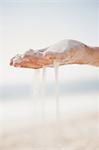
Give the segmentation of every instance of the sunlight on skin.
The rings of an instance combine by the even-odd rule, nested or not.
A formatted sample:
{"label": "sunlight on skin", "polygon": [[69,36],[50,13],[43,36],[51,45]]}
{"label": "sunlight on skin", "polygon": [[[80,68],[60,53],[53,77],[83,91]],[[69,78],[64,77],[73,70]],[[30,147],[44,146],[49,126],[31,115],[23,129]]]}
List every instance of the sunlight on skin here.
{"label": "sunlight on skin", "polygon": [[43,50],[37,50],[35,53],[35,51],[31,49],[28,51],[23,55],[17,55],[11,59],[10,64],[11,66],[18,67],[28,68],[37,69],[45,67],[43,66],[50,67],[54,67],[54,61],[56,60],[58,61],[60,66],[62,65],[71,64],[86,64],[95,66],[99,66],[99,47],[91,47],[84,44],[78,41],[74,40],[66,39],[52,45],[47,48],[41,49]]}

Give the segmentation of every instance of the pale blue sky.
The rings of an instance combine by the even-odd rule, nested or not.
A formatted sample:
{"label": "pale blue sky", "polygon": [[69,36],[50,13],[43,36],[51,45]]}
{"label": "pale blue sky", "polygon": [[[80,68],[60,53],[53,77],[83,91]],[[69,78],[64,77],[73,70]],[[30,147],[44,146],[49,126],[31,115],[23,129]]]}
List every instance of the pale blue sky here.
{"label": "pale blue sky", "polygon": [[[93,0],[55,0],[51,1],[47,0],[31,0],[33,1],[27,0],[0,0],[0,44],[0,50],[2,57],[1,59],[2,61],[4,73],[7,75],[10,71],[12,72],[8,64],[10,58],[17,53],[23,52],[30,48],[35,48],[33,49],[45,47],[58,41],[67,38],[78,40],[79,40],[85,43],[93,46],[99,44],[98,39],[98,0],[97,1]],[[11,75],[10,73],[9,76]]]}
{"label": "pale blue sky", "polygon": [[97,43],[97,7],[98,7],[95,0],[78,0],[66,0],[62,1],[56,0],[54,2],[46,1],[31,1],[25,1],[25,0],[17,2],[10,0],[4,0],[1,4],[0,6],[2,11],[1,13],[2,17],[2,24],[1,22],[2,28],[2,34],[3,42],[7,44],[3,44],[3,49],[6,50],[12,50],[34,48],[45,47],[50,44],[59,40],[61,40],[65,38],[71,38],[75,39],[80,40],[87,43],[91,45],[93,45]]}

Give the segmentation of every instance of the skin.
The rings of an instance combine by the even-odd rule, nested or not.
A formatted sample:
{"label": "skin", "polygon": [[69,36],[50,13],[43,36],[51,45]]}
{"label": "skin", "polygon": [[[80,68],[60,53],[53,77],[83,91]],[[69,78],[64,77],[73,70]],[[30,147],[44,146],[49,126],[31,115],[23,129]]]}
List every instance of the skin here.
{"label": "skin", "polygon": [[56,52],[50,52],[46,50],[49,48],[47,48],[40,50],[36,51],[36,52],[32,50],[32,49],[24,53],[26,54],[23,55],[19,55],[17,58],[16,56],[11,59],[10,64],[11,66],[18,67],[28,68],[37,69],[45,67],[54,67],[54,62],[59,62],[59,65],[75,64],[83,64],[92,65],[98,67],[99,65],[99,47],[90,47],[86,45],[81,43],[82,44],[77,47],[73,47],[69,49],[66,51],[58,53]]}

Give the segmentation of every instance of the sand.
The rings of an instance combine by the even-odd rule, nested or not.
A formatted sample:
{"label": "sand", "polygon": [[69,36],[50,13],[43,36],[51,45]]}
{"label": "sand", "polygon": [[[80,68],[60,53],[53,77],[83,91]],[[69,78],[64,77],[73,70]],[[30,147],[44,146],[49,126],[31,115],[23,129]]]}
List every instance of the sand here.
{"label": "sand", "polygon": [[37,122],[33,122],[30,124],[23,126],[24,125],[17,126],[14,128],[9,128],[4,130],[4,128],[2,128],[2,134],[0,134],[0,150],[98,150],[98,145],[99,147],[98,140],[98,132],[97,134],[98,128],[97,130],[98,126],[98,114],[96,113],[82,113],[84,114],[79,114],[78,117],[76,117],[64,118],[61,122],[60,126],[58,126],[57,122],[54,121],[56,120],[45,121],[45,123]]}

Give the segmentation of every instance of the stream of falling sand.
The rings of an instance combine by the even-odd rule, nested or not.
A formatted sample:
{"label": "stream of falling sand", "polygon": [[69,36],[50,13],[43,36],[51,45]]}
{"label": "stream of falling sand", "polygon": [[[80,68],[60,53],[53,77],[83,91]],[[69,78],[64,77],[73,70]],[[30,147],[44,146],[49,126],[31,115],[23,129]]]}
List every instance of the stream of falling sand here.
{"label": "stream of falling sand", "polygon": [[34,107],[35,107],[34,110],[34,115],[38,117],[42,124],[43,122],[44,124],[45,118],[45,93],[46,95],[45,88],[45,77],[46,69],[44,66],[41,71],[41,69],[38,69],[34,70],[34,82],[33,89],[33,93]]}
{"label": "stream of falling sand", "polygon": [[35,70],[34,71],[33,87],[33,114],[35,123],[37,123],[37,122],[39,118],[39,107],[40,107],[39,103],[40,99],[39,101],[40,97],[39,99],[40,89],[40,71],[41,70],[37,69]]}
{"label": "stream of falling sand", "polygon": [[[41,127],[41,135],[45,136],[47,140],[48,137],[46,137],[46,125],[49,125],[47,124],[46,115],[46,101],[45,97],[46,91],[46,78],[45,80],[46,68],[44,67],[43,66],[42,70],[37,70],[39,69],[35,70],[34,76],[35,74],[34,89],[35,87],[34,92],[34,100],[35,104],[34,105],[34,110],[35,122],[39,116]],[[55,107],[56,111],[56,118],[55,122],[57,130],[56,137],[60,138],[61,136],[61,126],[60,111],[59,95],[59,89],[58,78],[59,62],[54,61],[56,62],[54,62],[54,66],[55,82],[55,99],[56,103]],[[53,132],[50,138],[52,138],[54,133]],[[38,135],[38,139],[40,138]],[[44,144],[44,141],[43,142]]]}
{"label": "stream of falling sand", "polygon": [[36,99],[40,98],[38,97],[40,90],[40,85],[39,87],[40,83],[39,85],[40,79],[40,71],[41,70],[38,69],[34,70],[34,81],[33,88],[34,86],[33,93],[33,97],[36,102]]}
{"label": "stream of falling sand", "polygon": [[[59,66],[59,62],[55,61],[54,62],[55,77],[55,92],[56,106],[56,118],[58,125],[60,121],[60,111],[59,96],[59,87],[58,80],[58,76],[59,72],[58,74]],[[46,93],[45,90],[46,92],[45,81],[46,83],[45,78],[46,69],[47,68],[43,67],[42,72],[42,82],[41,86],[42,84],[41,89],[41,94],[42,98],[41,107],[42,112],[41,110],[42,118],[42,122],[45,121],[45,112],[46,114],[45,109],[45,101],[44,97]]]}
{"label": "stream of falling sand", "polygon": [[[45,119],[45,98],[44,98],[46,93],[45,82],[46,82],[45,79],[46,68],[44,66],[42,69],[42,76],[40,79],[41,72],[40,72],[41,70],[37,69],[33,71],[35,71],[34,74],[34,90],[33,88],[34,92],[33,96],[35,103],[39,104],[37,103],[41,104],[38,106],[41,107],[40,110],[41,110],[41,114],[42,118],[41,116],[42,123]],[[60,111],[59,106],[60,108],[59,99],[59,91],[58,78],[59,62],[55,61],[54,62],[55,79],[55,91],[56,107],[56,118],[58,122],[60,119]],[[38,108],[35,109],[40,109]],[[41,95],[41,99],[40,97]],[[36,107],[38,107],[37,105]]]}
{"label": "stream of falling sand", "polygon": [[59,83],[58,79],[59,73],[59,62],[55,61],[54,60],[54,64],[55,76],[55,91],[56,105],[56,122],[58,126],[58,130],[60,127],[60,107],[59,94],[59,86],[58,81]]}
{"label": "stream of falling sand", "polygon": [[42,118],[42,122],[45,122],[45,112],[46,114],[45,109],[45,97],[44,99],[46,92],[46,86],[45,88],[46,84],[45,77],[46,72],[46,68],[44,67],[43,66],[42,73],[42,79],[41,90],[42,88],[41,93],[42,98],[41,107],[41,112]]}

